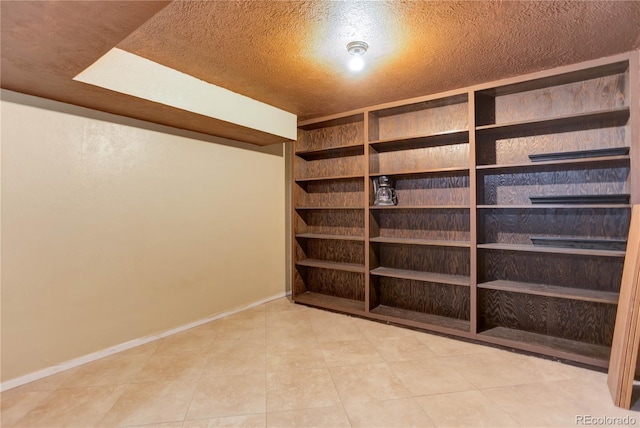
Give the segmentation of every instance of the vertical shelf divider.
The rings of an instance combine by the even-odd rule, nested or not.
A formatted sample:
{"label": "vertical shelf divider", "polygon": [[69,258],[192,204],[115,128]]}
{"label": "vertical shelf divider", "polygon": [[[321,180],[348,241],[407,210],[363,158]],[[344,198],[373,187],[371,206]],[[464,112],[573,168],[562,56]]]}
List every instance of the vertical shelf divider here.
{"label": "vertical shelf divider", "polygon": [[363,199],[364,227],[365,241],[364,246],[365,274],[364,278],[365,294],[365,313],[369,314],[371,307],[370,270],[370,210],[369,205],[370,197],[370,180],[369,176],[370,172],[370,155],[369,142],[371,133],[377,134],[377,121],[371,121],[369,110],[364,110],[364,157],[363,161],[364,177],[364,192]]}
{"label": "vertical shelf divider", "polygon": [[469,140],[469,188],[470,222],[470,328],[470,334],[475,338],[477,334],[478,319],[477,288],[478,281],[477,252],[478,225],[477,220],[477,199],[476,152],[476,111],[475,90],[469,90],[468,95],[468,118]]}

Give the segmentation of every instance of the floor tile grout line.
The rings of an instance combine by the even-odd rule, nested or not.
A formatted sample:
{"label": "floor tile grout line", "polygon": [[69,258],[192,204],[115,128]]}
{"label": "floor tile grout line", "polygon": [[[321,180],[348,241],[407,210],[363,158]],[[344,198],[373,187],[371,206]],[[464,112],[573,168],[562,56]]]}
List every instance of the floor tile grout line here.
{"label": "floor tile grout line", "polygon": [[[186,410],[183,417],[182,422],[182,426],[187,421],[187,417],[191,408],[194,399],[201,381],[204,375],[204,372],[216,342],[217,342],[219,333],[219,328],[216,331],[216,336],[213,340],[211,347],[205,358],[205,362],[200,373],[200,374],[195,382],[195,386],[192,393]],[[217,320],[213,321],[210,322],[219,321]]]}
{"label": "floor tile grout line", "polygon": [[[332,384],[335,392],[340,402],[340,406],[345,416],[346,416],[350,426],[353,426],[353,423],[347,411],[342,397],[338,389],[334,379],[333,374],[330,367],[328,366],[325,354],[321,344],[318,341],[317,336],[313,328],[310,328],[316,340],[318,346],[323,357],[323,361],[324,363],[325,369],[329,375]],[[319,309],[313,308],[314,311],[320,311]]]}
{"label": "floor tile grout line", "polygon": [[484,390],[480,389],[478,391],[491,402],[494,404],[501,410],[506,414],[520,426],[522,426],[518,418],[514,415],[493,399],[484,392]]}

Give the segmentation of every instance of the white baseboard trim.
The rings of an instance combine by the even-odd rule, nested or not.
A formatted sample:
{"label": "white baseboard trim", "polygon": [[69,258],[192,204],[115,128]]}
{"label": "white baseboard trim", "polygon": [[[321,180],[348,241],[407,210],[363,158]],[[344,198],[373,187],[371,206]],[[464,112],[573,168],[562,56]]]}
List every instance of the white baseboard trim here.
{"label": "white baseboard trim", "polygon": [[232,310],[223,312],[188,324],[153,335],[135,339],[89,354],[22,376],[0,383],[0,392],[2,392],[43,378],[105,357],[111,355],[154,341],[164,338],[201,325],[269,302],[284,297],[290,296],[291,292],[282,292],[272,296]]}

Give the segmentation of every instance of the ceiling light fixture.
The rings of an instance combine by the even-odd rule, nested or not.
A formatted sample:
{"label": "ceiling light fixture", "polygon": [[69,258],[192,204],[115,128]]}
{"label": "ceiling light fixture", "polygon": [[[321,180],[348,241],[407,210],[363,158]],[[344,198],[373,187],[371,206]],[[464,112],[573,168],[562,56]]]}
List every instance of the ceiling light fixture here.
{"label": "ceiling light fixture", "polygon": [[362,70],[364,66],[364,62],[362,57],[367,50],[369,46],[366,42],[362,41],[353,41],[347,44],[346,48],[349,54],[353,56],[349,63],[349,68],[353,71],[358,71]]}

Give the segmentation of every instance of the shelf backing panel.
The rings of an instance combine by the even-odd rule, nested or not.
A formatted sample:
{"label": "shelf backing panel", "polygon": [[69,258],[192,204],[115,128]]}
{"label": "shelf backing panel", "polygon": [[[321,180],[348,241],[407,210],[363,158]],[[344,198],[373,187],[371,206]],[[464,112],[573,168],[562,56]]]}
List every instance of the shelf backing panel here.
{"label": "shelf backing panel", "polygon": [[470,210],[454,209],[430,209],[426,214],[410,209],[395,209],[393,210],[372,210],[370,215],[372,232],[371,237],[407,238],[452,241],[470,241]]}
{"label": "shelf backing panel", "polygon": [[611,208],[605,209],[538,209],[534,210],[522,208],[505,210],[495,209],[482,210],[478,214],[478,243],[499,243],[532,245],[531,236],[542,236],[596,238],[605,238],[626,239],[629,230],[630,220],[630,210],[622,208],[618,209]]}
{"label": "shelf backing panel", "polygon": [[469,311],[470,303],[469,288],[421,281],[384,277],[377,277],[372,280],[372,287],[376,290],[372,293],[377,297],[377,305],[389,306],[416,312],[424,313],[468,321],[470,316]]}
{"label": "shelf backing panel", "polygon": [[294,197],[298,206],[313,207],[345,207],[364,208],[364,178],[351,178],[353,179],[300,182],[293,184]]}
{"label": "shelf backing panel", "polygon": [[549,297],[482,289],[478,292],[479,302],[479,331],[487,330],[496,327],[503,327],[572,340],[596,345],[611,346],[617,306],[601,303],[578,301]]}
{"label": "shelf backing panel", "polygon": [[306,239],[302,240],[297,240],[295,248],[296,254],[296,260],[301,260],[306,258],[343,263],[348,263],[364,265],[364,243],[356,241],[328,240],[319,239]]}
{"label": "shelf backing panel", "polygon": [[582,195],[617,194],[629,193],[629,166],[620,166],[611,168],[597,166],[583,170],[573,169],[562,171],[531,171],[491,173],[483,171],[483,173],[478,175],[478,205],[531,205],[529,196],[559,196]]}
{"label": "shelf backing panel", "polygon": [[579,289],[587,289],[612,292],[619,292],[620,284],[622,276],[623,258],[587,256],[568,254],[536,253],[499,250],[478,250],[478,283],[496,280],[504,280],[554,285]]}

